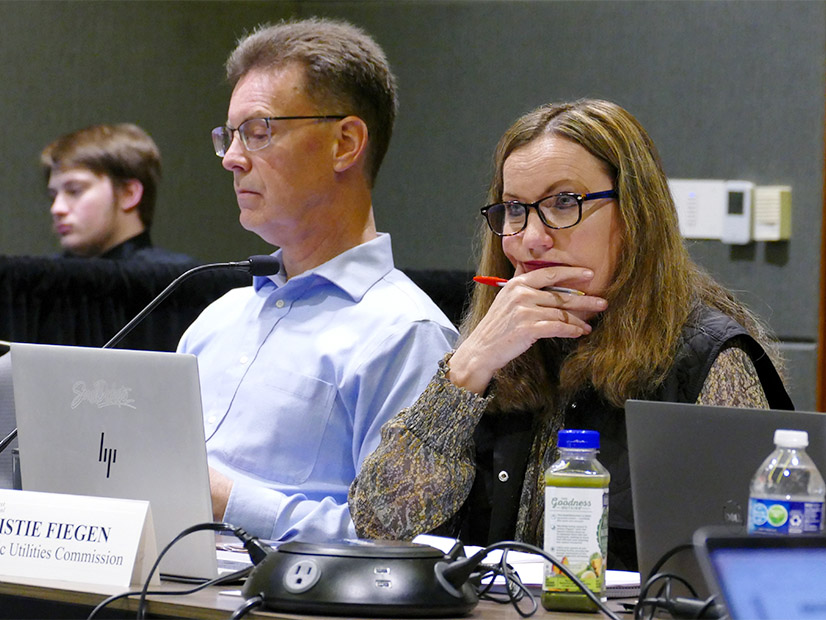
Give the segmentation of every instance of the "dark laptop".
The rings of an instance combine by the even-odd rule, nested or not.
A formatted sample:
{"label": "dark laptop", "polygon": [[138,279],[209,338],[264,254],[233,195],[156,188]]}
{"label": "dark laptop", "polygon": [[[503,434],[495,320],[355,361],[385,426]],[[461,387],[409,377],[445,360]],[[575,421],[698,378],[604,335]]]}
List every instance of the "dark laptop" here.
{"label": "dark laptop", "polygon": [[703,526],[718,526],[733,534],[744,532],[746,526],[750,480],[762,462],[774,450],[773,437],[776,428],[806,430],[809,436],[808,452],[821,472],[826,472],[826,415],[818,413],[735,408],[630,400],[625,404],[637,550],[642,584],[650,575],[651,570],[664,554],[683,544],[684,549],[678,552],[663,566],[663,570],[683,576],[704,596],[709,593],[691,546],[694,532]]}
{"label": "dark laptop", "polygon": [[767,620],[791,618],[798,620],[826,619],[826,536],[810,536],[734,535],[712,528],[704,528],[695,533],[694,546],[697,557],[711,591],[717,595],[716,602],[724,606],[731,620]]}

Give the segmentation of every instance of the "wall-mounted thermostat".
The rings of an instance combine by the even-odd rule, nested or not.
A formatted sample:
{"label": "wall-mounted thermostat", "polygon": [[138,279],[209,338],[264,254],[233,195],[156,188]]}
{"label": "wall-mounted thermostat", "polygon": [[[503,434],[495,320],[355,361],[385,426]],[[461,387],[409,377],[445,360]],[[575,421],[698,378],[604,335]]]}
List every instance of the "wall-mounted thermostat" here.
{"label": "wall-mounted thermostat", "polygon": [[754,189],[754,183],[747,181],[730,180],[726,181],[727,203],[723,219],[721,241],[725,243],[742,245],[752,241],[752,228],[753,206],[752,202]]}

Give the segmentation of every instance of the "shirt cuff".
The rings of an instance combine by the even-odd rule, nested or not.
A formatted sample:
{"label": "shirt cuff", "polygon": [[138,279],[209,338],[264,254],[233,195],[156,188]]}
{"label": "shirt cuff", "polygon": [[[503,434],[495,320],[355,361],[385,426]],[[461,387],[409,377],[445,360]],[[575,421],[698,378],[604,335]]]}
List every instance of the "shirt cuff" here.
{"label": "shirt cuff", "polygon": [[[224,517],[224,521],[232,525],[244,524],[243,528],[251,535],[266,539],[272,539],[274,526],[277,520],[281,504],[279,493],[268,493],[261,487],[242,480],[236,479],[233,483]],[[262,497],[266,493],[268,497]]]}
{"label": "shirt cuff", "polygon": [[422,441],[436,448],[439,452],[457,454],[462,452],[470,445],[475,428],[493,396],[493,389],[489,389],[486,396],[482,396],[457,386],[447,378],[449,368],[447,363],[452,355],[451,351],[441,360],[436,374],[415,404],[399,416],[408,430]]}

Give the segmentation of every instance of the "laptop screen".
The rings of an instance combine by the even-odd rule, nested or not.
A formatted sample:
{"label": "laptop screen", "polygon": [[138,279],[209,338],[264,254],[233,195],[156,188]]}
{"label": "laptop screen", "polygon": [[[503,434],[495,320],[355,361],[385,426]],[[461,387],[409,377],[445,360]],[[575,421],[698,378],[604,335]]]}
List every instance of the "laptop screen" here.
{"label": "laptop screen", "polygon": [[[18,426],[22,485],[24,490],[149,500],[159,551],[182,530],[197,523],[213,521],[196,357],[173,353],[13,343],[11,352],[16,421]],[[214,534],[200,531],[178,542],[161,564],[162,573],[210,578],[217,576]]]}
{"label": "laptop screen", "polygon": [[766,536],[706,538],[698,553],[705,554],[706,574],[722,597],[732,620],[794,618],[798,620],[821,619],[826,618],[826,537],[772,537]]}

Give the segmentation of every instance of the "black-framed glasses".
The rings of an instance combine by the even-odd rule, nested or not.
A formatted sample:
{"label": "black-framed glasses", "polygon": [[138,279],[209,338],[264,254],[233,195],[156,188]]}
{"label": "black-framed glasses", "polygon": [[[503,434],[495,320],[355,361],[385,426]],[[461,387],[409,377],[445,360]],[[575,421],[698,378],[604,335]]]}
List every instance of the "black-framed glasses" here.
{"label": "black-framed glasses", "polygon": [[525,203],[517,201],[511,201],[489,205],[481,209],[481,213],[486,219],[488,226],[496,235],[504,237],[518,234],[526,228],[530,209],[535,208],[541,222],[549,228],[558,229],[570,228],[581,222],[583,202],[592,200],[617,197],[617,191],[612,189],[593,193],[581,194],[570,192],[563,192],[545,197],[533,203]]}
{"label": "black-framed glasses", "polygon": [[217,156],[224,157],[231,146],[234,132],[238,130],[243,146],[249,151],[258,151],[270,145],[272,137],[271,121],[276,121],[306,119],[319,120],[340,120],[346,118],[346,115],[302,115],[298,116],[288,116],[253,118],[241,123],[237,129],[226,125],[214,128],[211,133],[214,149]]}

